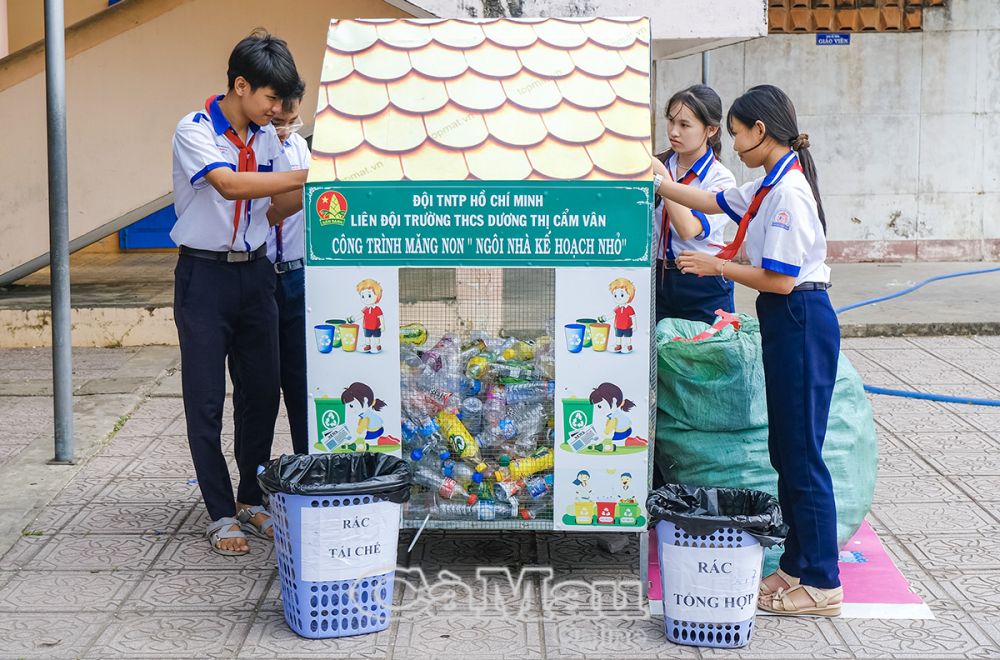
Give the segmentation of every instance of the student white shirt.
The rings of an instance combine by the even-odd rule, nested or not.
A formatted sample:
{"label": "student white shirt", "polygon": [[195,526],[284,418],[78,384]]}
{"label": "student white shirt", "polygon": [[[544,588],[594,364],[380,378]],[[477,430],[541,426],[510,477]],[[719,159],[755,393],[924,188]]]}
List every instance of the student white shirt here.
{"label": "student white shirt", "polygon": [[[230,125],[219,108],[217,98],[209,105],[209,113],[202,110],[187,114],[177,125],[173,140],[173,182],[177,221],[169,234],[175,244],[211,251],[254,251],[266,241],[269,230],[266,214],[270,198],[246,201],[234,237],[234,217],[237,201],[224,199],[205,179],[206,173],[220,167],[238,168],[239,151],[225,135]],[[247,133],[247,141],[254,134],[252,148],[255,153],[259,171],[287,171],[288,167],[281,144],[273,127],[269,125],[261,127],[251,124]]]}
{"label": "student white shirt", "polygon": [[[659,259],[673,259],[683,251],[689,251],[713,254],[719,250],[716,246],[724,244],[724,230],[730,219],[725,213],[709,215],[696,211],[691,212],[702,223],[702,231],[691,240],[683,240],[676,232],[675,227],[671,224],[669,242],[665,247],[661,245],[661,232],[663,204],[662,198],[653,211],[653,239]],[[716,158],[710,148],[690,169],[696,173],[696,178],[689,184],[703,190],[716,193],[735,186],[736,182],[732,173]],[[673,179],[677,182],[677,154],[672,154],[666,165]]]}
{"label": "student white shirt", "polygon": [[[280,232],[281,262],[293,261],[304,258],[304,213],[300,211],[283,221]],[[309,169],[310,154],[307,141],[297,133],[291,133],[283,145],[283,150],[290,170]],[[268,234],[267,239],[267,257],[273,263],[278,263],[279,232],[277,226],[273,226]]]}
{"label": "student white shirt", "polygon": [[794,151],[788,153],[765,176],[743,185],[720,192],[717,196],[718,204],[737,223],[750,206],[754,193],[763,185],[777,181],[762,201],[755,218],[750,222],[744,242],[747,257],[751,265],[794,277],[797,285],[807,282],[827,283],[830,279],[830,269],[825,262],[827,249],[825,236],[819,218],[814,196],[807,180],[801,171],[790,167],[796,158]]}

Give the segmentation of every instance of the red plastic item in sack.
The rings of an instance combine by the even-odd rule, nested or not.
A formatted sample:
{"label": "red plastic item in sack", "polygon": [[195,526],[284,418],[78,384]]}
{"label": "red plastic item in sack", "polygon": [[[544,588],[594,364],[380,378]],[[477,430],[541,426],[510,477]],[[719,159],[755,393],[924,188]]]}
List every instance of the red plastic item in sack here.
{"label": "red plastic item in sack", "polygon": [[719,308],[715,313],[718,319],[711,327],[691,338],[686,338],[678,336],[674,337],[672,341],[682,341],[691,342],[704,340],[713,336],[728,326],[732,326],[736,332],[740,330],[740,323],[737,316]]}

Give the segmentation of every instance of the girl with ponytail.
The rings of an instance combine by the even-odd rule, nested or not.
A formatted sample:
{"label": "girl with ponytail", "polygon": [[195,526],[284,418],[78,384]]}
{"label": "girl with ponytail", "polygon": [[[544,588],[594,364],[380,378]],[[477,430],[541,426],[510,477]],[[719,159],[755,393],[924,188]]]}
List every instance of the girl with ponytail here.
{"label": "girl with ponytail", "polygon": [[[759,584],[759,607],[778,614],[839,615],[843,597],[837,565],[836,513],[830,474],[821,456],[837,369],[840,337],[838,321],[828,298],[830,270],[826,263],[825,221],[808,136],[799,132],[794,106],[785,94],[773,85],[755,86],[734,101],[726,120],[740,159],[750,168],[764,167],[766,174],[750,183],[714,194],[667,180],[657,181],[658,194],[704,213],[724,212],[740,224],[735,240],[715,255],[687,251],[676,257],[680,272],[723,277],[760,291],[755,307],[760,323],[768,416],[770,460],[778,474],[778,496],[788,533],[779,569]],[[749,265],[730,262],[743,246]],[[654,170],[664,177],[664,168],[654,159]]]}
{"label": "girl with ponytail", "polygon": [[[714,254],[713,244],[722,242],[728,218],[722,211],[709,215],[683,206],[669,199],[661,199],[654,209],[653,226],[654,243],[657,247],[658,270],[656,297],[656,320],[669,317],[714,323],[717,309],[734,312],[733,284],[718,276],[701,277],[682,273],[677,269],[676,256],[686,251]],[[732,173],[717,159],[721,146],[722,103],[718,94],[706,85],[694,85],[673,95],[665,107],[670,150],[657,157],[670,179],[713,194],[736,185]]]}

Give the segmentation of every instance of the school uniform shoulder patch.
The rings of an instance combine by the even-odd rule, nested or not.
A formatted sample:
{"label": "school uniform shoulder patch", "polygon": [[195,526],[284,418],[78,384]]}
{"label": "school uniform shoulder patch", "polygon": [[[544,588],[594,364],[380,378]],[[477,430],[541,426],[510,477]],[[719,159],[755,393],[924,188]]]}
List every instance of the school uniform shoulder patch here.
{"label": "school uniform shoulder patch", "polygon": [[772,220],[771,225],[773,227],[786,230],[790,230],[791,216],[787,210],[781,208],[775,215]]}

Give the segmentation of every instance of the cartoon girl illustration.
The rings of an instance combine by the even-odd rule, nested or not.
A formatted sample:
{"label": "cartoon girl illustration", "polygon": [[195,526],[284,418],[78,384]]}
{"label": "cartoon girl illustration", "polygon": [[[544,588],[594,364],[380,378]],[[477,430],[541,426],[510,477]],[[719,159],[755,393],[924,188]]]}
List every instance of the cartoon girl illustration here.
{"label": "cartoon girl illustration", "polygon": [[629,353],[633,350],[632,341],[635,311],[631,304],[635,296],[635,285],[627,278],[620,277],[615,279],[609,284],[608,288],[616,305],[614,309],[614,331],[615,341],[614,352]]}
{"label": "cartoon girl illustration", "polygon": [[368,445],[373,442],[377,442],[384,434],[383,420],[377,412],[383,409],[386,405],[384,401],[377,399],[369,386],[360,382],[354,382],[344,392],[341,398],[346,407],[348,413],[358,418],[356,432],[358,438],[355,444],[356,451],[367,451]]}
{"label": "cartoon girl illustration", "polygon": [[594,404],[593,417],[593,426],[603,439],[600,450],[606,452],[616,451],[615,442],[624,440],[632,434],[632,428],[630,418],[627,412],[633,408],[635,404],[631,400],[625,399],[622,390],[614,384],[605,382],[594,389],[590,396],[590,402]]}
{"label": "cartoon girl illustration", "polygon": [[586,470],[582,470],[578,472],[576,479],[572,482],[575,487],[576,485],[576,501],[591,501],[593,497],[592,489],[589,485],[590,477],[590,473]]}
{"label": "cartoon girl illustration", "polygon": [[368,278],[361,281],[355,286],[364,306],[361,313],[362,317],[363,341],[362,352],[380,353],[382,349],[381,342],[383,319],[383,312],[378,305],[382,297],[383,290],[381,286],[376,280]]}

